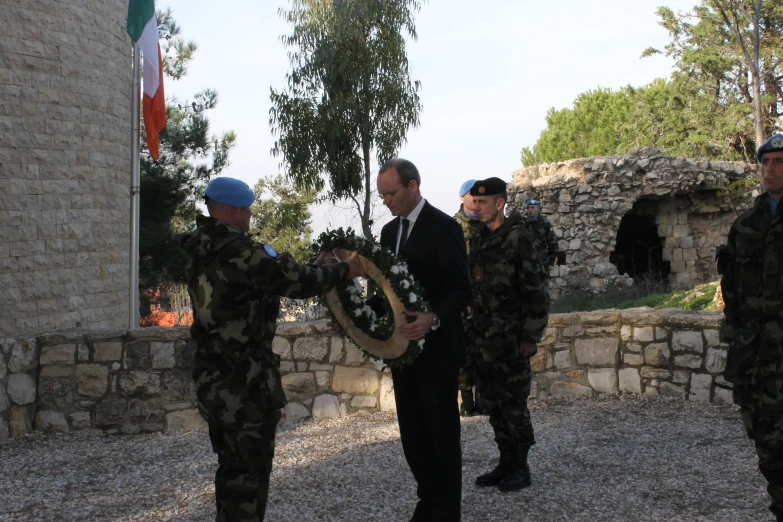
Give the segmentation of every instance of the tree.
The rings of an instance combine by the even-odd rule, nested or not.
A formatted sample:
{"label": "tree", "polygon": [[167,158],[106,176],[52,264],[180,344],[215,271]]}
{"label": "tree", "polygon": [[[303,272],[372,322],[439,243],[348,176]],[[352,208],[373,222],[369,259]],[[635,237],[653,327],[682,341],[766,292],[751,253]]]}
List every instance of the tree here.
{"label": "tree", "polygon": [[280,38],[287,49],[292,70],[286,77],[287,88],[279,92],[271,89],[270,125],[278,138],[272,150],[273,155],[280,158],[285,175],[298,186],[319,192],[329,183],[325,198],[330,201],[349,200],[360,216],[363,235],[372,237],[372,193],[371,163],[373,150],[377,163],[393,158],[404,141],[409,128],[418,126],[421,105],[418,94],[420,83],[410,79],[403,31],[416,40],[413,14],[421,8],[418,0],[294,0],[290,11],[280,10],[281,16],[293,25],[293,34]]}
{"label": "tree", "polygon": [[312,230],[310,224],[311,214],[308,207],[315,202],[315,194],[308,190],[298,191],[291,182],[280,175],[260,179],[255,186],[256,201],[252,204],[251,234],[257,237],[258,241],[271,244],[278,252],[289,252],[299,263],[309,261]]}
{"label": "tree", "polygon": [[547,125],[535,144],[522,150],[522,161],[524,166],[591,156],[624,154],[632,148],[642,146],[663,149],[667,154],[691,157],[706,157],[724,159],[742,159],[741,155],[730,144],[729,136],[734,128],[726,110],[717,110],[711,97],[699,92],[685,92],[673,81],[658,79],[647,85],[640,87],[627,86],[615,91],[601,88],[578,95],[572,107],[559,110],[550,107],[546,119]]}
{"label": "tree", "polygon": [[616,92],[603,88],[579,94],[574,103],[573,109],[566,108],[561,110],[550,108],[547,113],[546,120],[547,126],[532,149],[525,146],[522,152],[522,161],[525,166],[574,158],[613,154],[617,149],[626,145],[617,139],[617,129],[620,124],[626,121],[632,108],[631,87]]}
{"label": "tree", "polygon": [[[712,101],[712,108],[723,120],[725,132],[722,136],[732,148],[747,159],[755,158],[755,149],[762,144],[765,137],[780,127],[782,85],[783,43],[783,0],[702,0],[700,5],[694,7],[693,12],[677,13],[666,7],[659,8],[660,25],[667,29],[672,40],[665,48],[666,55],[675,58],[677,69],[673,79],[686,93],[707,95]],[[662,52],[650,47],[642,56],[647,56]]]}
{"label": "tree", "polygon": [[[139,283],[142,317],[146,314],[158,288],[169,283],[184,281],[185,254],[179,247],[176,234],[191,226],[197,213],[196,204],[209,180],[228,166],[228,156],[237,136],[230,130],[217,137],[210,134],[207,112],[217,105],[217,93],[207,89],[196,94],[193,100],[182,102],[173,99],[167,100],[167,125],[160,135],[160,156],[158,162],[153,162],[146,147],[146,139],[142,139],[141,158],[139,265]],[[186,43],[177,37],[181,31],[172,17],[171,10],[157,12],[159,34],[164,40],[161,51],[165,49],[164,72],[169,80],[176,80],[183,76],[196,48],[193,42]]]}

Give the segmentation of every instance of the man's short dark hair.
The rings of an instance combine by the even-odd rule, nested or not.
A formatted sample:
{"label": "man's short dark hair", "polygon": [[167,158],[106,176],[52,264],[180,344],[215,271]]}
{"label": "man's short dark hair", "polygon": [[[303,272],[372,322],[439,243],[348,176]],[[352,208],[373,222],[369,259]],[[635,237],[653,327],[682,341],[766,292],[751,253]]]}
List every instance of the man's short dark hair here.
{"label": "man's short dark hair", "polygon": [[398,174],[400,182],[403,186],[407,186],[412,180],[416,181],[419,187],[421,184],[420,175],[418,169],[411,161],[400,158],[395,158],[385,162],[379,170],[379,174],[382,174],[391,168],[394,168]]}
{"label": "man's short dark hair", "polygon": [[503,199],[504,200],[504,204],[509,202],[508,201],[508,194],[506,190],[502,193],[493,195],[493,200],[496,201],[499,199]]}

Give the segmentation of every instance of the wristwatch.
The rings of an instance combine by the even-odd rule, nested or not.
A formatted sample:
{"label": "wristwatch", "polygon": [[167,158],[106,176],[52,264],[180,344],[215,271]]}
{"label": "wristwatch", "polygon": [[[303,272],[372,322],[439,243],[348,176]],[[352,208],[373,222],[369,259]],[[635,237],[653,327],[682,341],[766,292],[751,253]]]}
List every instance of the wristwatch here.
{"label": "wristwatch", "polygon": [[430,329],[433,331],[438,329],[440,327],[441,323],[440,319],[437,314],[433,313],[434,318],[433,321],[432,325]]}

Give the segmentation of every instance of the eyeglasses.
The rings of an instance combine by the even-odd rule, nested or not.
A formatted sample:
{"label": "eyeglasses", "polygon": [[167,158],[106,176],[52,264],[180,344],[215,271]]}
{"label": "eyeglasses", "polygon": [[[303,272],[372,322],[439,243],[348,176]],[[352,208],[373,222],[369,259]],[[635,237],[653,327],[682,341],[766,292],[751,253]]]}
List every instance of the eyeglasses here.
{"label": "eyeglasses", "polygon": [[401,189],[405,188],[405,185],[401,185],[403,186],[398,187],[395,191],[386,193],[379,193],[378,196],[379,199],[383,200],[387,197],[394,198]]}

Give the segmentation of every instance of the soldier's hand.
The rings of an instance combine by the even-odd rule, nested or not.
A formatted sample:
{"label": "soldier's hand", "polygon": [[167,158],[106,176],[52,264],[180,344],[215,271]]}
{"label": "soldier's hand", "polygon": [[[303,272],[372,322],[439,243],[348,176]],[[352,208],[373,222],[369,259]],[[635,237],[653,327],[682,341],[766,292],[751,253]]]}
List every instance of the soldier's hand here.
{"label": "soldier's hand", "polygon": [[322,251],[316,259],[312,263],[313,265],[320,266],[326,264],[326,265],[335,264],[339,262],[332,252],[328,251]]}
{"label": "soldier's hand", "polygon": [[427,312],[405,311],[404,314],[407,318],[414,318],[414,320],[400,327],[400,331],[407,340],[417,340],[423,338],[431,328],[434,322],[435,316],[433,313]]}
{"label": "soldier's hand", "polygon": [[537,351],[537,347],[535,343],[533,343],[522,341],[520,344],[520,352],[523,357],[528,358],[535,354]]}
{"label": "soldier's hand", "polygon": [[349,268],[348,279],[352,279],[358,277],[362,277],[366,276],[366,272],[360,263],[359,264],[358,253],[354,251],[343,261],[349,264]]}

